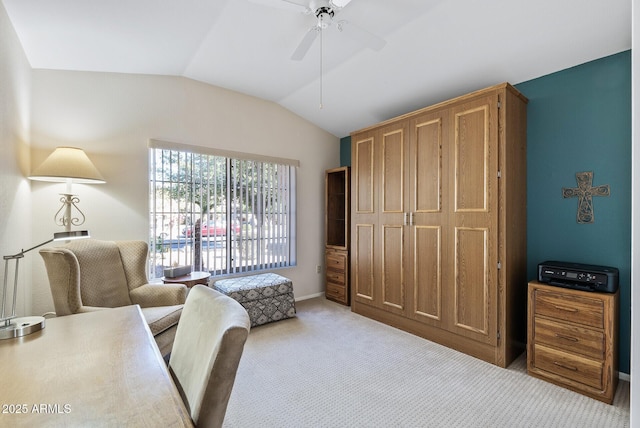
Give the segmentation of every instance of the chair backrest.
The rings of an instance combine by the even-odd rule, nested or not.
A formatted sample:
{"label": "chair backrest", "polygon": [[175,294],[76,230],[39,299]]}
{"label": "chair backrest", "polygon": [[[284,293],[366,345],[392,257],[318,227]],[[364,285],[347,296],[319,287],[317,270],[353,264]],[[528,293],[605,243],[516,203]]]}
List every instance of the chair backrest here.
{"label": "chair backrest", "polygon": [[178,326],[169,362],[169,368],[184,401],[196,426],[205,427],[221,427],[223,421],[239,363],[250,328],[250,322],[247,312],[238,302],[227,296],[203,285],[196,285],[189,292]]}

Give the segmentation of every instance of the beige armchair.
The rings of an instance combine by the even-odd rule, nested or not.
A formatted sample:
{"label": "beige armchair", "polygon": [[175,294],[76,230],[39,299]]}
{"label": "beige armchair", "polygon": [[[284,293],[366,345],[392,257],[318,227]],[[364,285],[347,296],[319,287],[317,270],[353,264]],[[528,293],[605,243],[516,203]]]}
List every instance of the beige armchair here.
{"label": "beige armchair", "polygon": [[170,353],[187,292],[186,286],[182,284],[149,284],[146,273],[148,250],[147,242],[139,241],[105,241],[88,239],[74,241],[59,247],[41,249],[40,253],[44,260],[49,280],[57,317],[61,316],[135,304],[139,305],[163,356]]}

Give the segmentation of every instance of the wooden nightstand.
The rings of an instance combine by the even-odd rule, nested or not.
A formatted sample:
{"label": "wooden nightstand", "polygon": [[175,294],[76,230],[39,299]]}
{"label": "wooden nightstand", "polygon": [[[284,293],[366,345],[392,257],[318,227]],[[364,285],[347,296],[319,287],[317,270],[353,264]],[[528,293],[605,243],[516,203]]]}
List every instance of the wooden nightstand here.
{"label": "wooden nightstand", "polygon": [[178,283],[185,284],[189,289],[197,284],[208,285],[208,279],[211,277],[209,272],[196,271],[189,274],[172,278],[162,277],[163,283]]}
{"label": "wooden nightstand", "polygon": [[535,281],[529,282],[527,364],[529,374],[591,397],[609,404],[613,402],[618,380],[618,311],[619,291],[615,293],[603,293],[582,291],[546,285]]}

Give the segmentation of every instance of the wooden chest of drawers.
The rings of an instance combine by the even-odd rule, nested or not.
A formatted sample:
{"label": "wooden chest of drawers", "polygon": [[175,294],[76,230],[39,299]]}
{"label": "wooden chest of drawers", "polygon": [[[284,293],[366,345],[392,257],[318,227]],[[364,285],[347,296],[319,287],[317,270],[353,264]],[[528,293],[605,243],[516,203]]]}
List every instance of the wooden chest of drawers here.
{"label": "wooden chest of drawers", "polygon": [[618,354],[617,350],[618,322],[618,306],[619,292],[612,294],[581,291],[546,285],[535,281],[529,282],[527,364],[529,374],[610,404],[613,400],[618,380]]}
{"label": "wooden chest of drawers", "polygon": [[325,264],[326,268],[325,279],[325,294],[326,298],[348,306],[350,302],[349,277],[349,252],[350,230],[350,167],[345,166],[325,171]]}
{"label": "wooden chest of drawers", "polygon": [[326,286],[325,295],[329,299],[349,306],[349,290],[348,286],[349,282],[348,269],[349,264],[348,257],[348,251],[327,249],[325,252],[326,276]]}

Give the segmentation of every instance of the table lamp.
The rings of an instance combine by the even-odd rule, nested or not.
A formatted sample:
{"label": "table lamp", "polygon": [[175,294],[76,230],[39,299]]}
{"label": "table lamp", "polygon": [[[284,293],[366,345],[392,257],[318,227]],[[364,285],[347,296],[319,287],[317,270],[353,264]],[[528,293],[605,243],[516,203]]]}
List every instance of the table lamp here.
{"label": "table lamp", "polygon": [[[54,233],[53,238],[42,243],[25,250],[23,248],[19,253],[2,257],[5,261],[4,282],[2,292],[2,304],[0,316],[0,339],[7,339],[19,337],[27,335],[43,329],[45,325],[45,318],[40,316],[20,317],[16,317],[16,308],[18,281],[18,274],[19,260],[28,252],[54,241],[89,238],[90,234],[86,229],[79,231],[70,231]],[[10,314],[7,314],[6,307],[8,292],[7,294],[9,264],[11,260],[15,260],[15,267],[13,291],[13,299]]]}
{"label": "table lamp", "polygon": [[[66,193],[61,194],[61,199],[62,205],[54,216],[56,224],[63,226],[68,233],[71,229],[71,226],[78,226],[83,224],[85,220],[84,213],[78,208],[79,198],[71,193],[71,187],[72,183],[90,184],[100,184],[106,182],[100,173],[82,149],[71,147],[57,147],[39,167],[34,170],[29,179],[33,180],[53,182],[64,182],[67,184]],[[76,209],[81,217],[72,217],[71,211],[72,207]]]}

